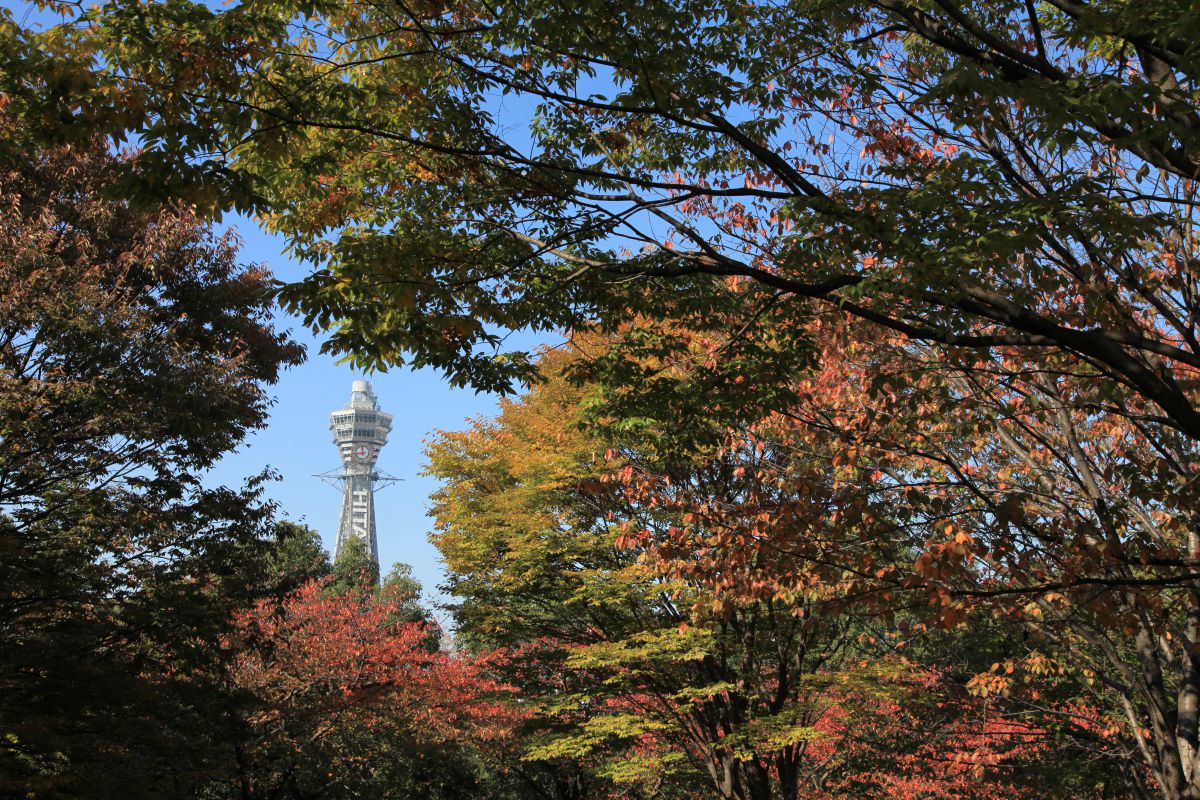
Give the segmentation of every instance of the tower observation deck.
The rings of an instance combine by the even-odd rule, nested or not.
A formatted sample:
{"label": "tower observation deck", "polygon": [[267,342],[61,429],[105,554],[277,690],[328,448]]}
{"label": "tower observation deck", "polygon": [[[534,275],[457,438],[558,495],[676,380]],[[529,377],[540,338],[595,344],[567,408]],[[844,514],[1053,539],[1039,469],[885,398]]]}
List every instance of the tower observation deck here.
{"label": "tower observation deck", "polygon": [[352,536],[366,540],[369,558],[378,566],[378,550],[374,498],[374,490],[379,483],[389,483],[399,480],[376,470],[376,464],[380,449],[385,445],[392,425],[393,415],[380,410],[378,402],[369,381],[355,380],[352,385],[350,401],[345,407],[330,413],[330,428],[342,462],[342,468],[319,476],[342,491],[342,502],[334,554],[335,561]]}

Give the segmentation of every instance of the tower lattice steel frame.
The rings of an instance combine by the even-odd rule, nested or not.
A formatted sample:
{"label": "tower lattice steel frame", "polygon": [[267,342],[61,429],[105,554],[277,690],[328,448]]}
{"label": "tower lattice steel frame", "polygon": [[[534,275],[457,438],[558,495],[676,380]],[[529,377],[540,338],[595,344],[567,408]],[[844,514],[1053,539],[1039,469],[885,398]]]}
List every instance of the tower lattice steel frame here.
{"label": "tower lattice steel frame", "polygon": [[355,380],[352,385],[350,402],[343,408],[330,413],[330,429],[342,461],[342,469],[319,474],[320,478],[341,491],[343,496],[334,555],[335,562],[349,538],[357,536],[366,540],[369,558],[378,566],[379,561],[374,496],[374,490],[401,480],[376,469],[379,451],[386,444],[394,415],[381,411],[369,381]]}

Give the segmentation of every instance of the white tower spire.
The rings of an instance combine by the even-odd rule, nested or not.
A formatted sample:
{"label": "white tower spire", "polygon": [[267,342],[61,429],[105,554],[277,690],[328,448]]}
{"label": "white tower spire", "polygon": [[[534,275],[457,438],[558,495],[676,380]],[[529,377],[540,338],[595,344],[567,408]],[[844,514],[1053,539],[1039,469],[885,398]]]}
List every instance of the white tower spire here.
{"label": "white tower spire", "polygon": [[343,496],[334,556],[335,561],[350,537],[359,537],[366,541],[369,558],[378,566],[377,534],[373,494],[376,482],[396,480],[378,472],[375,467],[379,451],[386,442],[394,415],[381,411],[369,381],[355,380],[352,385],[350,401],[345,407],[330,414],[330,427],[342,461],[342,470],[320,476],[341,486]]}

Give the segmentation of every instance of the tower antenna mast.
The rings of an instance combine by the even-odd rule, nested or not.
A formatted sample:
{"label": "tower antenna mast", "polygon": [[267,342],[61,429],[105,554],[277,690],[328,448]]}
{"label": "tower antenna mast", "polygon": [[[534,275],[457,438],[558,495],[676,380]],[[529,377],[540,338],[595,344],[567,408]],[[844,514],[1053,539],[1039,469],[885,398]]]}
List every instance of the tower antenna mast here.
{"label": "tower antenna mast", "polygon": [[316,476],[341,491],[343,495],[334,555],[335,562],[351,537],[365,539],[369,559],[378,567],[379,562],[374,499],[374,490],[401,480],[378,470],[376,464],[380,449],[386,444],[394,415],[381,411],[369,381],[355,380],[352,385],[350,403],[330,414],[330,428],[342,462],[342,467]]}

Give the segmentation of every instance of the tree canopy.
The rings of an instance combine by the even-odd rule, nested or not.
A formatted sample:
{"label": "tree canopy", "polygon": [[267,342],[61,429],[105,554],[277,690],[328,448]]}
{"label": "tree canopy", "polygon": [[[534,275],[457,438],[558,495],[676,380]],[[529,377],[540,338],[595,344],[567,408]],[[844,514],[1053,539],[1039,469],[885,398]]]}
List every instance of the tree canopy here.
{"label": "tree canopy", "polygon": [[[272,507],[262,499],[258,480],[241,489],[203,487],[200,472],[266,421],[267,389],[282,368],[301,359],[302,349],[270,326],[269,272],[237,263],[235,238],[217,235],[189,209],[173,203],[142,211],[105,197],[106,189],[137,164],[94,140],[0,156],[0,473],[0,689],[6,697],[0,715],[0,793],[53,797],[86,794],[161,797],[166,787],[203,784],[215,753],[196,732],[220,719],[222,694],[209,676],[224,655],[214,643],[233,609],[257,593],[270,540]],[[0,131],[10,136],[17,124],[0,109]]]}
{"label": "tree canopy", "polygon": [[[1187,3],[1161,3],[1150,13],[1128,2],[935,4],[897,2],[748,4],[702,1],[679,3],[358,4],[246,3],[215,11],[200,3],[106,4],[83,17],[78,31],[24,39],[48,60],[74,45],[102,59],[45,97],[33,96],[43,80],[26,57],[13,102],[36,121],[52,111],[95,116],[131,132],[163,163],[210,159],[178,174],[206,176],[217,203],[255,205],[319,268],[286,296],[311,321],[333,329],[333,346],[365,365],[432,362],[472,385],[500,388],[530,372],[522,354],[493,358],[499,328],[562,328],[600,319],[612,324],[639,314],[701,317],[719,305],[754,327],[804,316],[816,299],[922,342],[986,349],[1012,345],[1065,353],[1151,404],[1164,423],[1196,436],[1200,425],[1183,380],[1197,364],[1189,342],[1188,225],[1197,159],[1194,16]],[[127,98],[118,119],[104,117],[113,96]]]}
{"label": "tree canopy", "polygon": [[[629,444],[606,448],[606,439],[581,425],[584,390],[566,381],[564,371],[580,354],[548,353],[539,363],[547,380],[492,419],[476,421],[469,431],[440,434],[429,447],[430,471],[445,483],[434,497],[435,542],[446,558],[459,636],[474,647],[516,649],[527,656],[507,669],[533,715],[524,734],[528,761],[580,760],[592,775],[635,797],[692,797],[707,792],[728,800],[867,797],[1016,798],[1040,796],[1052,786],[1057,796],[1104,796],[1094,775],[1113,773],[1114,753],[1100,754],[1091,777],[1078,772],[1063,755],[1092,750],[1071,737],[1090,733],[1068,678],[1036,704],[1012,704],[976,679],[974,695],[964,684],[1004,653],[1037,664],[1047,651],[1019,642],[1020,625],[976,623],[971,629],[909,651],[905,646],[921,638],[919,616],[872,603],[841,563],[860,545],[853,525],[819,526],[814,518],[843,506],[790,515],[762,513],[772,504],[802,506],[813,502],[811,483],[780,481],[771,501],[753,499],[756,488],[740,457],[719,444],[695,453],[690,469],[672,461],[670,496],[638,488],[660,467],[654,455]],[[757,546],[738,526],[737,508],[749,505],[770,537]],[[758,471],[785,470],[799,458],[774,448],[758,457]],[[799,574],[783,572],[767,548],[793,552],[804,561]],[[689,494],[709,509],[708,518],[684,500]],[[824,565],[803,553],[819,549],[826,554]],[[597,798],[612,790],[600,783],[589,790]],[[1088,714],[1104,714],[1086,697]]]}
{"label": "tree canopy", "polygon": [[[1196,194],[1200,157],[1200,20],[1191,3],[1117,0],[834,0],[626,2],[234,2],[108,0],[37,33],[4,14],[0,34],[4,162],[26,175],[30,153],[72,153],[80,142],[136,143],[136,166],[84,187],[84,221],[120,238],[141,207],[170,210],[153,243],[226,263],[223,244],[188,233],[200,214],[251,210],[312,268],[277,296],[358,367],[436,366],[455,384],[506,392],[541,381],[529,396],[467,432],[437,439],[430,468],[446,481],[436,511],[467,647],[525,647],[534,668],[508,673],[525,690],[543,735],[538,791],[664,793],[704,783],[725,798],[796,792],[814,751],[835,740],[838,770],[805,774],[806,787],[920,794],[929,741],[981,768],[990,792],[1036,791],[997,768],[1047,759],[1062,767],[1057,793],[1185,800],[1200,797],[1200,566]],[[147,362],[210,389],[168,397],[165,428],[134,388],[110,408],[91,387],[59,398],[81,441],[25,405],[2,440],[16,462],[15,506],[52,496],[114,503],[112,493],[77,491],[130,463],[134,500],[162,491],[166,512],[117,533],[187,530],[171,470],[200,468],[262,418],[257,388],[291,352],[261,326],[266,275],[209,269],[231,312],[194,316],[170,259],[134,276],[155,290],[138,295],[149,328],[88,316],[83,336],[68,322],[100,292],[83,272],[78,293],[27,275],[51,339],[23,345],[35,318],[17,318],[13,358],[81,347],[69,368],[120,385]],[[60,273],[84,262],[62,248],[91,245],[56,209],[80,199],[34,180],[29,204],[11,200],[16,273],[51,254]],[[871,749],[853,701],[886,709],[889,722],[932,718],[900,695],[938,697],[939,736],[905,738],[887,754]],[[562,334],[571,344],[569,364],[509,347],[509,331]],[[111,460],[88,425],[130,411],[133,438],[100,437],[136,450]],[[215,357],[174,367],[162,330]],[[855,658],[874,669],[912,661],[862,694]],[[1020,752],[991,761],[994,711]],[[111,562],[84,547],[67,553],[90,570]],[[770,736],[816,728],[814,709],[832,726],[811,739]],[[24,754],[21,768],[52,776],[57,766]],[[936,790],[983,793],[942,773]],[[880,781],[854,784],[859,756]],[[1104,764],[1090,784],[1070,763]],[[988,657],[956,658],[947,637]],[[92,195],[122,198],[115,217]],[[44,483],[62,465],[83,471]]]}

